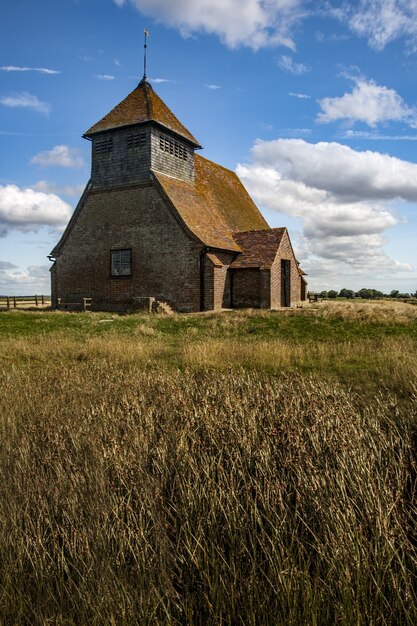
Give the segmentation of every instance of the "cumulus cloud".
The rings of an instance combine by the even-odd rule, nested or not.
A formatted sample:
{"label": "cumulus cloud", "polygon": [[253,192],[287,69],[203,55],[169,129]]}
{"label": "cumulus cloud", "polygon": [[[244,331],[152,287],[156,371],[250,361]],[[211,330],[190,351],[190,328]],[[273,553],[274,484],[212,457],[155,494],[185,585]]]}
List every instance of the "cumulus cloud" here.
{"label": "cumulus cloud", "polygon": [[389,43],[399,38],[405,37],[414,48],[417,36],[417,3],[413,0],[360,0],[358,4],[354,3],[345,5],[334,12],[335,16],[347,23],[353,32],[368,39],[369,45],[377,50],[381,50]]}
{"label": "cumulus cloud", "polygon": [[353,124],[359,121],[374,127],[379,123],[390,121],[402,121],[413,127],[417,127],[417,111],[407,105],[398,93],[393,89],[378,85],[373,81],[368,81],[362,78],[356,78],[356,84],[351,93],[345,93],[342,97],[326,98],[318,101],[322,110],[317,117],[317,122],[326,123],[339,120],[345,120]]}
{"label": "cumulus cloud", "polygon": [[60,230],[68,221],[72,213],[72,208],[55,194],[49,194],[28,188],[22,189],[15,185],[7,185],[5,186],[0,186],[0,237],[4,237],[12,230],[18,230],[22,232],[38,231],[42,227],[46,226]]}
{"label": "cumulus cloud", "polygon": [[62,186],[52,182],[48,182],[43,180],[41,180],[34,184],[32,188],[36,191],[40,191],[45,193],[60,194],[77,197],[81,195],[85,188],[85,184],[71,185],[66,185]]}
{"label": "cumulus cloud", "polygon": [[256,163],[280,173],[284,180],[305,184],[307,188],[326,192],[343,201],[382,200],[401,198],[412,202],[417,201],[417,165],[382,153],[371,151],[358,152],[347,146],[334,142],[309,143],[302,139],[280,139],[272,141],[264,142],[258,141],[251,151]]}
{"label": "cumulus cloud", "polygon": [[115,4],[121,7],[129,2],[141,12],[169,26],[178,28],[184,37],[199,32],[215,34],[228,46],[232,48],[242,45],[258,49],[262,47],[274,45],[283,45],[292,49],[296,48],[292,36],[293,27],[305,16],[304,0],[183,0],[176,2],[169,0],[114,0]]}
{"label": "cumulus cloud", "polygon": [[42,167],[47,167],[54,166],[68,168],[79,168],[83,167],[84,163],[83,157],[78,149],[69,147],[65,145],[57,145],[51,150],[47,151],[43,151],[33,156],[30,163],[39,165]]}
{"label": "cumulus cloud", "polygon": [[[49,272],[50,266],[46,265],[39,266],[31,265],[24,269],[20,269],[16,271],[0,271],[0,290],[16,295],[21,294],[29,295],[31,293],[37,292],[50,293],[50,274]],[[15,269],[17,266],[13,266]]]}
{"label": "cumulus cloud", "polygon": [[301,75],[309,71],[309,68],[304,64],[295,62],[292,57],[290,57],[287,55],[282,55],[278,61],[278,64],[280,68],[294,75]]}
{"label": "cumulus cloud", "polygon": [[221,86],[217,84],[206,84],[205,87],[211,90],[217,90],[221,89]]}
{"label": "cumulus cloud", "polygon": [[0,104],[8,107],[15,108],[28,108],[48,115],[51,110],[51,105],[48,103],[40,101],[36,96],[27,92],[21,92],[13,95],[5,96],[0,97]]}
{"label": "cumulus cloud", "polygon": [[99,80],[104,81],[111,81],[115,79],[115,77],[114,75],[104,74],[96,74],[95,77],[96,78]]}
{"label": "cumulus cloud", "polygon": [[52,75],[61,74],[61,71],[51,69],[42,67],[37,67],[15,66],[1,66],[0,69],[1,71],[12,72],[35,72]]}
{"label": "cumulus cloud", "polygon": [[297,250],[304,267],[311,270],[321,264],[328,273],[331,266],[346,274],[379,275],[386,273],[411,270],[410,266],[389,258],[384,251],[387,230],[402,221],[394,211],[393,203],[397,200],[417,201],[417,165],[376,152],[359,152],[337,143],[324,143],[312,144],[300,139],[279,139],[274,141],[257,142],[252,149],[253,162],[249,164],[239,164],[236,171],[260,207],[289,215],[301,219],[303,232]]}
{"label": "cumulus cloud", "polygon": [[6,270],[15,269],[18,267],[12,263],[4,261],[0,261],[0,270],[2,271]]}

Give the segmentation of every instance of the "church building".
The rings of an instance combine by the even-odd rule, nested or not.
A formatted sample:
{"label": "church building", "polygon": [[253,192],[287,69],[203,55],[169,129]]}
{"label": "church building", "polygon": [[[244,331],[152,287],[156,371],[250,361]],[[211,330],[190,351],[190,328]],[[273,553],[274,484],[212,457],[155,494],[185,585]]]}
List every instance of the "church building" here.
{"label": "church building", "polygon": [[51,253],[52,305],[81,303],[84,298],[91,298],[92,310],[132,311],[162,303],[177,311],[205,311],[239,307],[254,307],[273,309],[298,305],[306,296],[306,280],[295,256],[286,228],[270,228],[235,173],[195,153],[201,148],[198,140],[188,131],[155,92],[145,77],[128,96],[83,135],[92,144],[92,162],[91,177],[61,238]]}

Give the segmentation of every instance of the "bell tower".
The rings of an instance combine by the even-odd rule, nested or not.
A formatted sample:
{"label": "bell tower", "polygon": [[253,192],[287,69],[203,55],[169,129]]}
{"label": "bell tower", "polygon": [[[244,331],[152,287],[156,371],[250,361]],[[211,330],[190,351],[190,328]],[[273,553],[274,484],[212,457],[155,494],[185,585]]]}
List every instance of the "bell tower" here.
{"label": "bell tower", "polygon": [[92,159],[91,182],[92,188],[108,188],[150,181],[154,170],[191,183],[195,181],[195,166],[194,151],[202,148],[195,138],[183,125],[155,92],[145,75],[136,88],[82,136],[92,141]]}

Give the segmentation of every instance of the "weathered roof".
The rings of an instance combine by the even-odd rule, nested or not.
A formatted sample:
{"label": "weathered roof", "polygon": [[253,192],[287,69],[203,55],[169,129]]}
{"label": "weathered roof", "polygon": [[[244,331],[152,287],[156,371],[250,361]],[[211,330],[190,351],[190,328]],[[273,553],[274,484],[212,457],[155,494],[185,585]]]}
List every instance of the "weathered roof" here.
{"label": "weathered roof", "polygon": [[154,170],[155,177],[187,226],[206,246],[235,251],[240,251],[240,247],[233,237],[233,233],[245,230],[258,230],[268,228],[268,225],[235,173],[196,154],[195,159],[195,183],[185,182],[158,172]]}
{"label": "weathered roof", "polygon": [[233,237],[243,252],[231,263],[231,268],[235,269],[240,268],[266,268],[270,267],[274,261],[284,234],[287,228],[272,228],[267,230],[252,231],[240,232],[234,233]]}
{"label": "weathered roof", "polygon": [[183,125],[155,92],[152,87],[146,80],[142,80],[136,88],[123,100],[118,104],[106,115],[99,121],[86,131],[84,136],[88,137],[98,132],[145,122],[155,122],[163,126],[188,140],[197,147],[201,147],[199,143],[196,139]]}

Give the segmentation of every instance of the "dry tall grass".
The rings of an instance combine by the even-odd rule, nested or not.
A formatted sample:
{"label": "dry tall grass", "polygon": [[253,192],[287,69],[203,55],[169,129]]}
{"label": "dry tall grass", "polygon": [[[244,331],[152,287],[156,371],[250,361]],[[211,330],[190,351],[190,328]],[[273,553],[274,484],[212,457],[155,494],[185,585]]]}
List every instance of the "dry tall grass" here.
{"label": "dry tall grass", "polygon": [[[95,339],[81,345],[55,337],[55,345],[36,350],[23,339],[9,365],[0,365],[0,623],[42,625],[206,624],[239,625],[414,625],[417,621],[415,582],[417,548],[415,495],[417,419],[415,378],[403,379],[409,402],[400,404],[390,392],[381,392],[369,399],[355,395],[341,384],[298,373],[274,375],[252,369],[194,370],[183,364],[199,362],[199,347],[183,349],[182,371],[158,364],[158,351],[165,348],[158,338],[150,345],[134,342],[129,354],[128,343]],[[289,346],[280,354],[277,346],[274,358],[290,359]],[[212,359],[220,357],[217,345]]]}
{"label": "dry tall grass", "polygon": [[407,303],[385,300],[367,302],[367,301],[362,302],[357,300],[347,301],[326,301],[316,306],[322,316],[337,317],[341,319],[362,320],[360,321],[396,324],[402,324],[417,320],[417,307]]}

